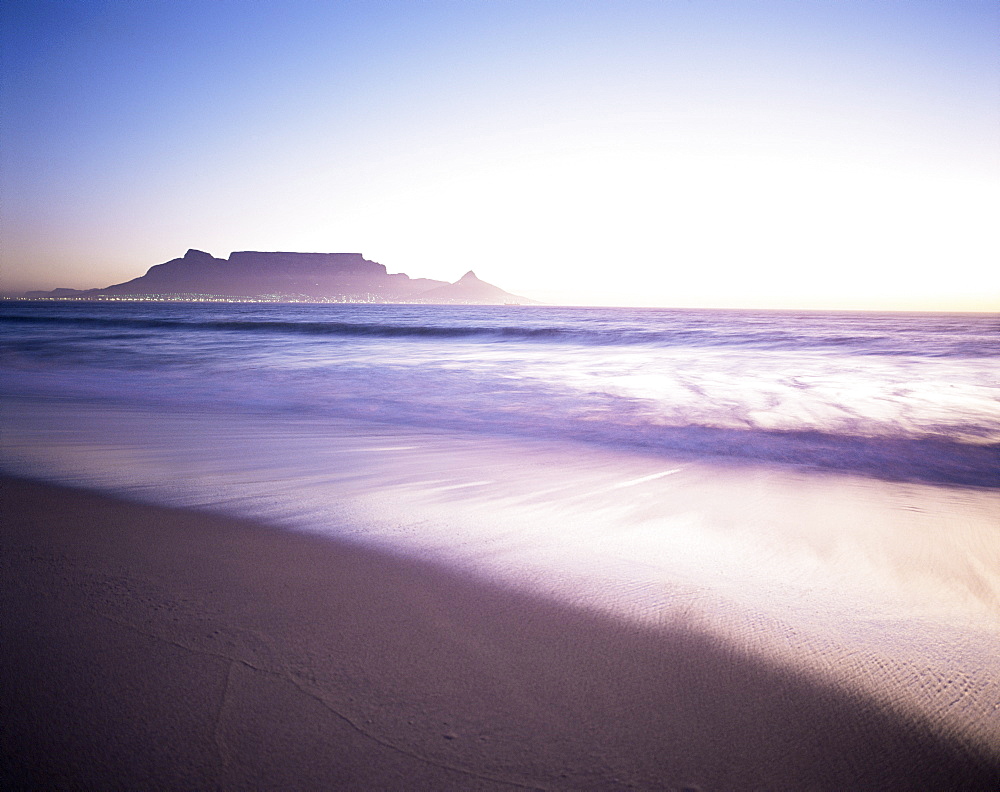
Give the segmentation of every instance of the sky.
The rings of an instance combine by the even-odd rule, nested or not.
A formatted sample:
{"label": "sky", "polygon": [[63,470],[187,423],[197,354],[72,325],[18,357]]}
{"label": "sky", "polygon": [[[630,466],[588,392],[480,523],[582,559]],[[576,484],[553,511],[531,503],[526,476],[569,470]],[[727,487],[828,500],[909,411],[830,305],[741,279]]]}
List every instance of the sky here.
{"label": "sky", "polygon": [[314,2],[6,0],[0,16],[0,290],[91,288],[122,282],[196,247],[223,258],[235,250],[360,252],[395,272],[454,281],[468,271],[513,292],[551,303],[704,307],[1000,311],[1000,3],[957,0],[660,0],[529,0]]}

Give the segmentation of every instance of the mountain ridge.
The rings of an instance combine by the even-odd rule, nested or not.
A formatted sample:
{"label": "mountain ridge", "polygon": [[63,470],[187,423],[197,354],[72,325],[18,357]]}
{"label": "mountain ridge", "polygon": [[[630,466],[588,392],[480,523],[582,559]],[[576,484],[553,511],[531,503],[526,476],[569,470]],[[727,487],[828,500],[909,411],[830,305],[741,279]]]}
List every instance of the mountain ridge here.
{"label": "mountain ridge", "polygon": [[468,304],[518,304],[535,302],[480,280],[471,270],[454,283],[426,278],[412,278],[404,273],[389,273],[384,265],[367,259],[360,253],[337,253],[234,251],[225,260],[192,247],[181,257],[150,267],[144,275],[103,288],[85,290],[63,289],[26,292],[24,297],[38,299],[125,299],[129,298],[175,300],[206,298],[303,302],[307,301]]}

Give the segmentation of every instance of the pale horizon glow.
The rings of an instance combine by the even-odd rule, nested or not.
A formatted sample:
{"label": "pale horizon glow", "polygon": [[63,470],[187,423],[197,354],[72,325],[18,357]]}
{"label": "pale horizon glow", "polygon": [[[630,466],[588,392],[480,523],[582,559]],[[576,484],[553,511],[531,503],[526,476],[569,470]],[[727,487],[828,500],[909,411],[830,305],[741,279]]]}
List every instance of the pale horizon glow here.
{"label": "pale horizon glow", "polygon": [[1,290],[94,288],[130,279],[192,247],[223,257],[236,250],[358,251],[394,272],[453,281],[469,270],[506,290],[550,303],[682,307],[1000,311],[999,149],[1000,9],[991,3],[690,2],[684,3],[447,2],[202,4],[178,3],[9,4],[4,12]]}

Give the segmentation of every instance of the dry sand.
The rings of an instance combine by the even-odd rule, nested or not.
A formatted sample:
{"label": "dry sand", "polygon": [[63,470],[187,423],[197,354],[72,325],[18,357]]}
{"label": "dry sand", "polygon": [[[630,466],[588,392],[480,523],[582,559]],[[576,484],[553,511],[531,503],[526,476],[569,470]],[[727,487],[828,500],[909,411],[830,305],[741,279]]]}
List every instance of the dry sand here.
{"label": "dry sand", "polygon": [[914,789],[992,789],[1000,779],[1000,753],[944,739],[924,722],[904,718],[876,699],[846,692],[746,654],[681,622],[645,628],[474,580],[444,568],[335,540],[192,512],[134,504],[82,491],[12,479],[2,480],[2,729],[0,784],[4,789],[509,789]]}

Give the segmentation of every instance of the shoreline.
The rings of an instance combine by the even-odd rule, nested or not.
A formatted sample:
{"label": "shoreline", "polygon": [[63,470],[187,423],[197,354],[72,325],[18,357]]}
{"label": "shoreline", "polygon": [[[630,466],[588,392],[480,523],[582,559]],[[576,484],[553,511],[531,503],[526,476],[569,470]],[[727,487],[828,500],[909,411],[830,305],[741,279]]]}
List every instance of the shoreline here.
{"label": "shoreline", "polygon": [[7,789],[68,785],[90,788],[225,789],[609,789],[843,788],[918,789],[986,788],[1000,776],[1000,753],[948,740],[918,718],[907,719],[880,702],[745,655],[682,620],[647,628],[466,576],[445,567],[331,538],[192,511],[133,503],[88,491],[3,476],[0,480],[3,503],[3,709],[15,714],[2,734],[0,780]]}

